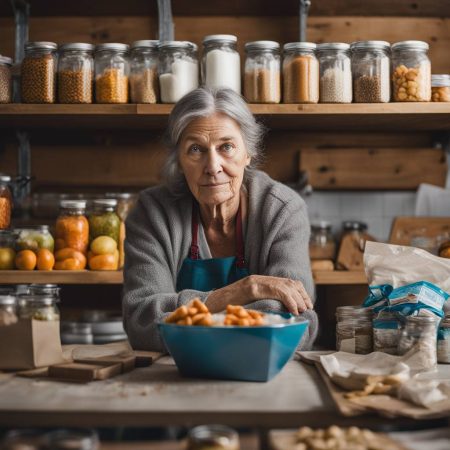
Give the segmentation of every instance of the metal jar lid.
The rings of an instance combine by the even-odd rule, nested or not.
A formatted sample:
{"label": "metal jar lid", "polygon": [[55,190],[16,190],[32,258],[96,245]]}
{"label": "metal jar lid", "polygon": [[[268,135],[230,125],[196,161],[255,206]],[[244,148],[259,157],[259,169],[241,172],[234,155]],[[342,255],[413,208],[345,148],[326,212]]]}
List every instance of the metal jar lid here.
{"label": "metal jar lid", "polygon": [[347,51],[350,49],[350,45],[346,43],[339,43],[335,42],[337,43],[322,43],[317,45],[317,51],[327,51],[331,50],[342,51]]}
{"label": "metal jar lid", "polygon": [[6,56],[0,55],[0,64],[11,66],[12,66],[13,62],[12,58]]}
{"label": "metal jar lid", "polygon": [[350,44],[350,48],[352,51],[363,50],[384,50],[388,51],[390,48],[390,43],[386,41],[374,40],[369,40],[365,41],[357,41]]}
{"label": "metal jar lid", "polygon": [[344,221],[342,226],[345,232],[346,231],[366,231],[368,228],[367,224],[363,222],[359,221],[350,220],[348,221]]}
{"label": "metal jar lid", "polygon": [[69,51],[83,51],[90,52],[94,51],[95,46],[93,44],[87,43],[67,43],[59,46],[59,50],[60,52]]}
{"label": "metal jar lid", "polygon": [[86,208],[86,201],[84,200],[61,200],[60,203],[61,208],[76,209],[82,209]]}
{"label": "metal jar lid", "polygon": [[93,201],[93,206],[105,207],[109,207],[113,208],[117,206],[117,200],[112,198],[107,198],[109,199],[98,199]]}
{"label": "metal jar lid", "polygon": [[225,34],[215,34],[213,35],[209,35],[205,36],[203,40],[203,44],[218,43],[236,43],[237,41],[237,36],[233,35]]}
{"label": "metal jar lid", "polygon": [[131,50],[138,49],[151,49],[156,50],[158,49],[159,41],[157,40],[137,40],[132,43],[130,47]]}
{"label": "metal jar lid", "polygon": [[331,223],[330,223],[326,221],[317,221],[319,222],[315,222],[311,223],[311,229],[317,231],[322,230],[331,231],[332,228]]}
{"label": "metal jar lid", "polygon": [[16,305],[16,297],[12,295],[0,295],[0,306],[12,306]]}
{"label": "metal jar lid", "polygon": [[448,74],[432,74],[431,77],[431,86],[434,87],[450,87],[450,75]]}
{"label": "metal jar lid", "polygon": [[95,52],[97,53],[103,51],[127,52],[129,49],[129,45],[121,43],[106,43],[102,44],[98,44],[95,48]]}
{"label": "metal jar lid", "polygon": [[247,52],[260,50],[262,51],[266,50],[271,51],[279,51],[280,47],[279,43],[274,41],[262,40],[258,41],[255,41],[246,43],[245,45],[245,49]]}
{"label": "metal jar lid", "polygon": [[292,42],[284,44],[283,49],[286,52],[294,51],[298,50],[315,51],[317,47],[318,46],[314,43],[308,42]]}
{"label": "metal jar lid", "polygon": [[391,46],[393,51],[402,50],[418,50],[425,51],[429,50],[429,45],[427,42],[414,40],[410,40],[406,41],[403,41],[395,43]]}
{"label": "metal jar lid", "polygon": [[133,198],[136,194],[130,193],[117,193],[111,192],[113,193],[107,193],[104,195],[108,198],[111,198],[124,200]]}
{"label": "metal jar lid", "polygon": [[159,42],[158,47],[159,50],[170,49],[178,49],[189,50],[193,49],[194,44],[188,41],[161,41],[163,42]]}
{"label": "metal jar lid", "polygon": [[5,183],[10,183],[11,181],[11,176],[3,174],[0,174],[0,182]]}
{"label": "metal jar lid", "polygon": [[28,293],[31,295],[44,295],[59,296],[60,289],[58,285],[52,284],[32,284],[28,286]]}
{"label": "metal jar lid", "polygon": [[36,41],[34,42],[27,42],[25,45],[25,51],[36,50],[57,50],[57,44],[53,42],[43,41]]}

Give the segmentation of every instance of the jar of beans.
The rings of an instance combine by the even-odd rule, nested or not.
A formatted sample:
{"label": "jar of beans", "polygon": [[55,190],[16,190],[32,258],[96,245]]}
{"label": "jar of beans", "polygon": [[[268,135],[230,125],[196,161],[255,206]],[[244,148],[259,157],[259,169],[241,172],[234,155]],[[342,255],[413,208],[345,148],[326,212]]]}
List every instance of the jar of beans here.
{"label": "jar of beans", "polygon": [[446,74],[440,75],[431,75],[432,99],[433,102],[450,102],[450,75]]}
{"label": "jar of beans", "polygon": [[58,71],[57,75],[58,85],[58,99],[59,103],[71,104],[88,103],[92,103],[93,81],[93,71],[94,69],[93,56],[94,45],[85,43],[72,43],[63,45],[59,48]]}
{"label": "jar of beans", "polygon": [[393,73],[392,77],[393,87],[393,97],[395,101],[404,102],[427,102],[431,100],[431,65],[427,54],[429,46],[426,42],[420,41],[402,41],[392,45],[392,67]]}
{"label": "jar of beans", "polygon": [[12,59],[8,57],[0,55],[0,103],[4,104],[7,103],[11,103],[12,99],[12,77],[11,73]]}
{"label": "jar of beans", "polygon": [[359,41],[351,44],[353,87],[353,100],[357,103],[388,103],[390,100],[390,44],[385,41]]}
{"label": "jar of beans", "polygon": [[284,93],[283,99],[284,103],[318,103],[319,99],[319,64],[316,55],[316,44],[308,42],[293,42],[284,45],[283,75],[284,81],[283,83]]}
{"label": "jar of beans", "polygon": [[129,47],[128,45],[119,43],[107,43],[96,46],[95,53],[95,77],[96,103],[128,103],[128,92],[129,64],[127,55]]}
{"label": "jar of beans", "polygon": [[56,54],[57,44],[52,42],[30,42],[25,45],[25,56],[22,62],[21,69],[21,97],[23,103],[55,103],[56,93]]}
{"label": "jar of beans", "polygon": [[158,41],[154,40],[142,40],[134,42],[131,46],[130,57],[130,98],[132,103],[148,103],[152,104],[157,103],[159,95],[158,66]]}

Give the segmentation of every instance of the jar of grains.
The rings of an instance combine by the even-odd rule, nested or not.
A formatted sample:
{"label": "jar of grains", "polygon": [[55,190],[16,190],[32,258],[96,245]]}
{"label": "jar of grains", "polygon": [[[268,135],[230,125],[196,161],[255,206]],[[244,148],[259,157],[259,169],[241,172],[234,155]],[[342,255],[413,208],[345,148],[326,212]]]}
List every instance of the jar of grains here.
{"label": "jar of grains", "polygon": [[152,104],[157,103],[159,96],[158,67],[158,45],[159,41],[155,40],[141,40],[135,42],[131,45],[130,58],[130,98],[132,103],[148,103]]}
{"label": "jar of grains", "polygon": [[397,316],[394,312],[384,311],[380,311],[373,320],[373,335],[374,351],[384,352],[389,354],[396,355],[398,350],[398,345],[401,333],[401,323]]}
{"label": "jar of grains", "polygon": [[212,35],[206,36],[203,40],[203,44],[204,48],[202,62],[202,82],[208,88],[229,88],[240,94],[241,90],[240,56],[236,49],[237,37],[233,35],[227,35]]}
{"label": "jar of grains", "polygon": [[59,51],[57,81],[58,79],[58,103],[71,104],[92,103],[93,98],[93,78],[94,66],[93,55],[94,45],[85,43],[71,43],[60,46]]}
{"label": "jar of grains", "polygon": [[0,55],[0,103],[3,104],[7,103],[11,103],[12,99],[12,75],[11,73],[12,59],[8,57]]}
{"label": "jar of grains", "polygon": [[336,327],[336,345],[337,351],[341,351],[359,354],[366,354],[371,353],[373,348],[372,327],[372,313],[371,309],[354,306],[341,306],[336,309],[337,324]]}
{"label": "jar of grains", "polygon": [[21,98],[23,103],[55,103],[56,91],[56,54],[57,44],[52,42],[30,42],[25,45],[25,56],[21,65]]}
{"label": "jar of grains", "polygon": [[199,71],[198,67],[197,46],[187,41],[167,41],[159,44],[159,82],[161,99],[162,103],[175,103],[185,95],[198,87],[199,83]]}
{"label": "jar of grains", "polygon": [[432,100],[434,102],[450,102],[450,75],[446,74],[440,75],[431,75]]}
{"label": "jar of grains", "polygon": [[418,41],[402,41],[392,45],[392,67],[393,73],[392,77],[393,87],[393,97],[395,101],[422,102],[426,102],[431,100],[431,65],[427,54],[429,46],[426,42]]}
{"label": "jar of grains", "polygon": [[440,323],[438,331],[437,340],[437,359],[439,363],[450,363],[450,313],[447,313],[444,319]]}
{"label": "jar of grains", "polygon": [[390,100],[390,44],[385,41],[359,41],[351,44],[353,85],[353,98],[355,103],[388,103]]}
{"label": "jar of grains", "polygon": [[280,70],[280,62],[279,43],[272,41],[257,41],[246,43],[245,48],[247,55],[245,63],[244,84],[244,95],[249,103],[279,103],[281,99],[281,90],[280,81],[281,75]]}
{"label": "jar of grains", "polygon": [[324,259],[333,260],[335,255],[336,246],[334,238],[331,231],[331,224],[325,221],[320,221],[320,222],[311,224],[311,234],[310,238],[309,247],[310,258],[313,260],[322,260]]}
{"label": "jar of grains", "polygon": [[318,103],[319,99],[319,66],[318,61],[315,55],[316,48],[316,44],[307,42],[295,42],[285,44],[283,48],[284,52],[283,67],[283,99],[284,103]]}
{"label": "jar of grains", "polygon": [[352,103],[352,80],[351,63],[349,49],[349,44],[343,43],[325,43],[317,45],[317,49],[320,71],[320,103]]}
{"label": "jar of grains", "polygon": [[0,174],[0,230],[6,229],[10,227],[11,216],[13,205],[13,200],[11,192],[9,186],[11,182],[11,177],[7,175]]}
{"label": "jar of grains", "polygon": [[121,43],[106,43],[95,46],[95,82],[96,102],[109,104],[128,103],[128,88],[129,66],[127,55],[129,46]]}

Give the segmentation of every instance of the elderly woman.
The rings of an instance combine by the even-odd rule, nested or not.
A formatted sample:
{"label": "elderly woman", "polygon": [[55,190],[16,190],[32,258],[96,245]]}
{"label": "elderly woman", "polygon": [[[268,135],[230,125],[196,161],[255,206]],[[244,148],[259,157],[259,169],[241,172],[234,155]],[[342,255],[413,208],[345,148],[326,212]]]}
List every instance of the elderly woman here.
{"label": "elderly woman", "polygon": [[309,327],[300,345],[303,349],[310,349],[317,332],[317,320],[312,301],[314,289],[308,253],[309,227],[305,203],[297,193],[254,168],[260,159],[262,126],[258,124],[242,98],[231,89],[209,90],[200,88],[183,97],[175,106],[169,118],[166,139],[170,152],[165,171],[166,184],[143,191],[135,208],[127,219],[126,228],[123,310],[125,328],[133,348],[160,351],[165,349],[155,324],[177,308],[188,303],[194,298],[200,298],[213,314],[224,310],[229,303],[263,311],[288,312],[309,319]]}

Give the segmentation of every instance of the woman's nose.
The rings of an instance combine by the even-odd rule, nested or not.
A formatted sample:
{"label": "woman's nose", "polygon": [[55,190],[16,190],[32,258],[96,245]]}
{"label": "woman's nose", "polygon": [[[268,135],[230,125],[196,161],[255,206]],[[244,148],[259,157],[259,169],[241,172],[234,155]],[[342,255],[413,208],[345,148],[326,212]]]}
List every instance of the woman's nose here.
{"label": "woman's nose", "polygon": [[209,175],[216,175],[216,174],[221,172],[222,170],[221,159],[220,157],[215,149],[210,149],[207,153],[207,157],[206,161],[205,172]]}

